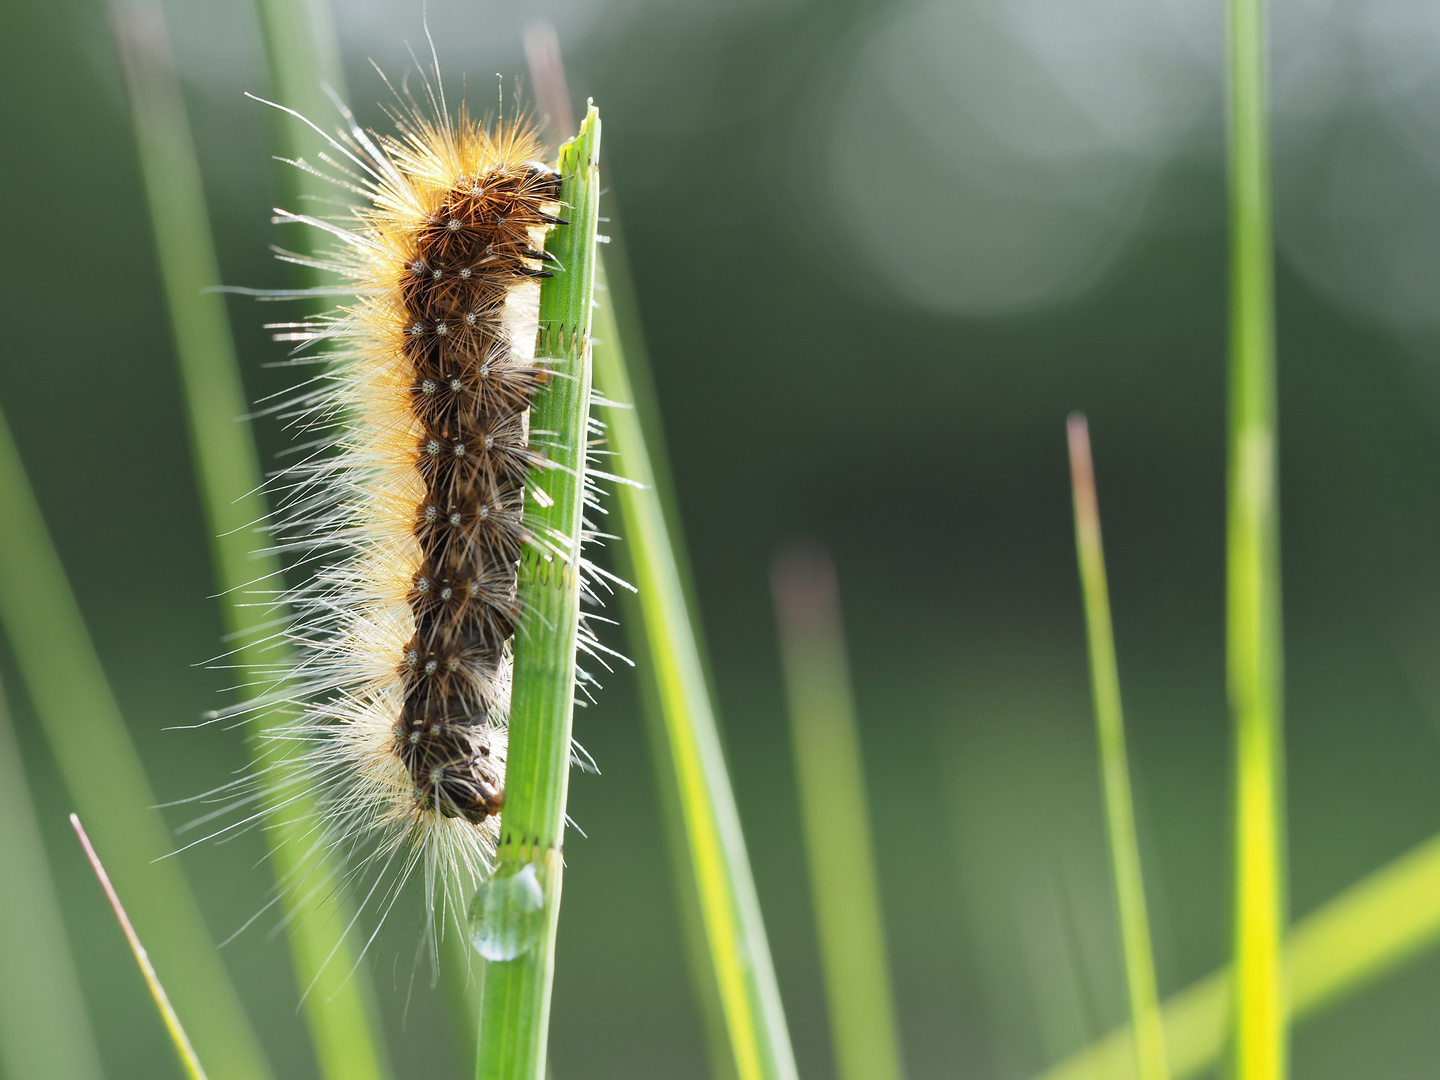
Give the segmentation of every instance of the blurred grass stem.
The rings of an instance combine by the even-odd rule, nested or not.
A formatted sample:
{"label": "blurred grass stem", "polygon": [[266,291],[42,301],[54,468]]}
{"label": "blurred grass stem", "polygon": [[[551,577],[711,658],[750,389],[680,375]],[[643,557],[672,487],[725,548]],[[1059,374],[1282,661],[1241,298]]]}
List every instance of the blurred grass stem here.
{"label": "blurred grass stem", "polygon": [[824,550],[799,544],[776,558],[771,573],[795,754],[798,788],[838,1080],[900,1080],[903,1074],[889,974],[860,739],[856,721],[834,566]]}
{"label": "blurred grass stem", "polygon": [[[1288,1016],[1300,1020],[1376,981],[1440,942],[1440,838],[1439,834],[1341,893],[1291,928],[1287,953]],[[1205,1073],[1219,1063],[1229,1040],[1235,985],[1232,968],[1214,973],[1168,999],[1163,1008],[1167,1054],[1172,1077],[1182,1080]],[[1037,1080],[1136,1080],[1132,1033],[1128,1027],[1112,1033],[1042,1074]]]}
{"label": "blurred grass stem", "polygon": [[[632,299],[622,256],[612,268],[616,275],[607,281],[605,259],[597,251],[597,304],[593,355],[595,388],[613,407],[605,410],[608,446],[614,451],[615,471],[629,480],[615,491],[623,523],[620,553],[637,591],[627,624],[639,670],[662,807],[677,809],[678,824],[666,817],[683,929],[711,1051],[713,1075],[751,1080],[794,1080],[797,1072],[708,684],[701,625],[695,617],[688,572],[657,408],[641,350],[627,360],[621,327],[639,342],[639,326],[632,306],[617,311],[619,301]],[[568,100],[554,27],[536,22],[526,32],[537,93],[554,125],[562,124]],[[723,1028],[726,1058],[721,1059],[716,1026]]]}
{"label": "blurred grass stem", "polygon": [[[692,985],[703,1027],[713,1080],[733,1080],[736,1076],[736,1060],[721,999],[718,966],[712,954],[690,847],[680,780],[671,746],[667,701],[673,707],[677,699],[664,696],[659,676],[670,671],[668,659],[656,661],[642,597],[627,590],[621,594],[622,620],[633,657],[648,659],[638,664],[642,709],[662,814],[673,885]],[[637,456],[648,446],[663,454],[664,441],[625,258],[623,239],[613,218],[607,229],[612,241],[597,263],[597,304],[594,353],[596,386],[609,399],[629,405],[608,411],[609,444],[616,448],[618,467],[627,478],[635,475]],[[677,510],[665,461],[647,455],[641,464],[650,469],[651,482],[642,491],[624,485],[617,493],[625,523],[621,542],[614,548],[626,581],[641,581],[634,530],[642,516],[630,500],[654,499],[672,537],[679,537]],[[682,550],[672,549],[686,609],[695,610]],[[698,624],[692,622],[696,654],[703,667],[705,651]],[[672,722],[689,723],[682,716]]]}
{"label": "blurred grass stem", "polygon": [[1284,809],[1283,678],[1277,490],[1272,238],[1263,0],[1227,0],[1229,57],[1230,303],[1227,655],[1228,687],[1234,718],[1234,891],[1235,1008],[1233,1076],[1238,1080],[1282,1080],[1287,1070],[1283,965],[1286,877]]}
{"label": "blurred grass stem", "polygon": [[[279,558],[251,551],[262,542],[257,528],[267,516],[257,455],[245,417],[247,405],[223,296],[201,290],[220,281],[199,169],[161,12],[156,4],[131,2],[114,7],[114,25],[127,79],[140,159],[185,396],[192,445],[234,664],[243,674],[243,691],[250,697],[272,689],[276,671],[288,669],[288,650],[265,625],[278,614],[271,600],[282,586]],[[358,970],[352,942],[344,935],[351,918],[347,904],[336,896],[337,873],[314,842],[317,807],[313,795],[288,787],[284,769],[266,761],[259,771],[267,807],[286,806],[267,815],[266,831],[286,922],[292,962],[317,1059],[326,1080],[384,1080],[389,1074],[367,970]],[[262,712],[250,722],[258,756],[264,755],[276,717]]]}
{"label": "blurred grass stem", "polygon": [[[637,667],[654,682],[664,729],[663,746],[656,747],[656,761],[671,765],[683,825],[686,871],[693,881],[712,974],[729,1042],[735,1075],[742,1080],[796,1080],[796,1068],[736,805],[725,762],[681,562],[672,540],[656,476],[664,467],[659,441],[652,459],[639,407],[606,409],[608,441],[615,454],[615,471],[640,486],[621,485],[615,495],[621,509],[623,544],[629,556],[639,606],[644,650],[637,649]],[[626,404],[635,400],[611,306],[602,303],[598,316],[595,355],[595,385],[607,400]]]}
{"label": "blurred grass stem", "polygon": [[1157,1002],[1156,978],[1129,774],[1118,671],[1112,627],[1094,471],[1087,422],[1081,413],[1071,414],[1067,426],[1073,490],[1077,552],[1083,597],[1110,855],[1118,908],[1132,1027],[1139,1080],[1168,1080],[1163,1028]]}
{"label": "blurred grass stem", "polygon": [[19,669],[74,806],[91,821],[98,842],[107,850],[110,866],[190,1022],[189,1027],[201,1054],[212,1063],[214,1080],[268,1080],[271,1072],[177,860],[165,857],[173,851],[165,822],[153,807],[157,803],[42,518],[8,427],[0,416],[0,591],[0,613]]}

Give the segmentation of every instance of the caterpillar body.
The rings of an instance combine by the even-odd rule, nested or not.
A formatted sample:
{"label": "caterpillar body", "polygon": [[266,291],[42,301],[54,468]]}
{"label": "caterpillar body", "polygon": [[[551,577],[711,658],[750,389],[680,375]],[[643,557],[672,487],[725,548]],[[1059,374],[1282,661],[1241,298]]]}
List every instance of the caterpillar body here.
{"label": "caterpillar body", "polygon": [[[296,618],[282,636],[300,652],[276,693],[240,710],[288,705],[297,718],[275,729],[279,758],[266,766],[321,796],[320,840],[349,858],[356,879],[374,870],[374,882],[359,885],[365,903],[377,895],[384,921],[407,879],[424,870],[427,930],[436,912],[460,913],[489,869],[503,805],[512,641],[523,614],[517,606],[517,565],[527,544],[565,561],[568,545],[530,525],[526,505],[546,505],[547,433],[528,430],[528,407],[553,379],[544,357],[536,358],[539,281],[563,270],[545,250],[545,233],[563,220],[560,173],[544,160],[536,129],[518,119],[491,127],[460,112],[452,121],[438,90],[427,83],[429,110],[410,105],[392,113],[397,132],[384,137],[362,129],[339,101],[346,128],[333,137],[297,115],[328,140],[327,174],[301,161],[291,163],[341,183],[356,200],[339,219],[277,210],[274,221],[320,228],[337,242],[327,255],[314,258],[283,251],[280,257],[341,275],[343,287],[292,291],[285,295],[348,295],[354,299],[318,319],[270,325],[278,339],[296,343],[295,362],[321,363],[323,372],[274,410],[308,435],[306,459],[278,474],[277,546],[318,567],[309,582],[283,595]],[[593,603],[598,572],[581,560],[582,595]],[[596,656],[599,645],[582,620],[580,648]],[[587,469],[587,507],[595,505]]]}

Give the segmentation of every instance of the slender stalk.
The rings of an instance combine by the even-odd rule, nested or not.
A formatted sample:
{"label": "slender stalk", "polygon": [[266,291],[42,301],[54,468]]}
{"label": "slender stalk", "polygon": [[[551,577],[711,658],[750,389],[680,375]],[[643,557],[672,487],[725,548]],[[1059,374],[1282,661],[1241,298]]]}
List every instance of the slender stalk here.
{"label": "slender stalk", "polygon": [[[621,243],[616,242],[608,279],[605,258],[597,253],[597,303],[594,348],[595,385],[605,399],[621,405],[606,412],[608,440],[618,471],[633,483],[617,491],[624,536],[618,547],[620,560],[639,592],[626,598],[627,628],[640,671],[642,698],[665,821],[689,963],[702,1013],[714,1078],[796,1077],[795,1065],[712,702],[701,624],[691,615],[695,605],[681,533],[663,436]],[[552,25],[534,22],[526,30],[527,55],[542,108],[563,134],[569,108],[560,50]],[[622,241],[614,221],[608,230]]]}
{"label": "slender stalk", "polygon": [[[1288,1017],[1302,1020],[1385,976],[1440,943],[1440,838],[1439,834],[1344,891],[1291,928],[1287,952]],[[1232,968],[1208,976],[1168,999],[1163,1010],[1169,1066],[1175,1080],[1183,1080],[1212,1070],[1227,1047],[1235,986]],[[1132,1033],[1128,1027],[1116,1031],[1042,1074],[1037,1080],[1136,1080]]]}
{"label": "slender stalk", "polygon": [[1235,735],[1235,1003],[1234,1074],[1237,1080],[1282,1080],[1287,1071],[1283,969],[1283,933],[1286,905],[1282,646],[1277,488],[1272,246],[1263,0],[1227,0],[1230,86],[1229,152],[1231,235],[1227,669]]}
{"label": "slender stalk", "polygon": [[207,1076],[142,944],[77,814],[71,813],[69,820],[120,924],[144,980],[160,1013],[164,1024],[185,1070],[193,1080],[207,1080]]}
{"label": "slender stalk", "polygon": [[775,560],[771,576],[778,618],[800,801],[838,1080],[901,1080],[903,1070],[892,999],[859,733],[857,728],[834,567],[824,550],[798,545]]}
{"label": "slender stalk", "polygon": [[1087,424],[1083,414],[1071,414],[1067,426],[1074,501],[1077,553],[1082,587],[1111,863],[1117,900],[1138,1076],[1142,1080],[1168,1080],[1163,1028],[1157,1002],[1156,979],[1128,767],[1117,662],[1115,652],[1094,473]]}
{"label": "slender stalk", "polygon": [[[254,0],[270,74],[271,93],[275,101],[326,127],[321,118],[334,115],[334,106],[326,92],[327,87],[343,100],[346,96],[340,50],[327,0]],[[277,113],[274,136],[285,157],[294,160],[304,157],[307,149],[319,149],[322,144],[310,130]],[[285,179],[293,194],[335,197],[339,189],[310,173],[291,168],[285,170]]]}
{"label": "slender stalk", "polygon": [[104,1075],[63,922],[40,831],[3,690],[0,686],[0,852],[4,853],[4,872],[0,874],[0,970],[12,977],[0,978],[0,1075],[22,1080],[40,1076],[56,1080],[102,1080]]}
{"label": "slender stalk", "polygon": [[[199,170],[159,6],[147,1],[115,6],[114,25],[128,85],[142,169],[185,394],[191,441],[212,544],[212,558],[235,663],[247,694],[268,689],[276,670],[289,667],[285,648],[270,641],[275,610],[260,600],[280,587],[281,568],[274,554],[253,555],[258,539],[253,527],[267,515],[258,458],[244,415],[246,400],[223,297],[201,288],[220,281]],[[358,968],[352,942],[344,934],[351,915],[336,889],[337,871],[314,844],[315,799],[289,785],[281,770],[269,767],[260,772],[269,808],[286,807],[267,816],[266,831],[288,930],[292,964],[321,1073],[328,1080],[383,1080],[389,1073],[368,971]],[[260,714],[250,725],[257,747],[264,750],[274,717]]]}
{"label": "slender stalk", "polygon": [[554,553],[530,545],[520,559],[517,599],[523,616],[516,633],[504,810],[495,872],[478,897],[479,937],[510,942],[503,956],[490,953],[483,970],[476,1080],[540,1080],[544,1078],[556,934],[563,877],[562,850],[570,759],[581,589],[580,562],[591,381],[590,339],[601,126],[597,110],[591,105],[576,137],[560,148],[561,200],[570,223],[553,229],[545,246],[563,268],[542,287],[536,356],[548,360],[554,377],[530,409],[530,431],[542,434],[552,466],[541,480],[551,503],[528,510],[530,528]]}
{"label": "slender stalk", "polygon": [[[665,722],[669,756],[677,780],[689,856],[737,1075],[743,1080],[793,1078],[797,1075],[735,801],[730,785],[697,639],[660,498],[652,481],[654,472],[639,418],[633,410],[611,409],[605,417],[618,471],[641,487],[624,487],[617,493],[642,614],[648,666],[658,686]],[[596,385],[609,401],[630,401],[629,381],[620,350],[607,342],[595,349]]]}
{"label": "slender stalk", "polygon": [[[736,1065],[720,995],[716,961],[712,956],[692,861],[677,770],[671,748],[666,710],[656,664],[641,662],[637,672],[646,731],[661,809],[672,879],[690,976],[701,1020],[713,1080],[735,1080]],[[663,455],[664,442],[624,254],[624,244],[612,206],[607,231],[611,241],[597,265],[597,299],[594,354],[597,386],[607,397],[630,405],[609,414],[610,444],[619,445],[614,435],[619,427],[627,446],[651,447]],[[633,656],[653,659],[644,606],[638,594],[621,592],[622,621]],[[658,501],[672,536],[679,536],[672,489],[664,460],[650,458],[653,476],[645,491]],[[622,574],[628,582],[640,580],[635,543],[627,537],[614,547]],[[623,504],[638,492],[628,488],[619,493],[627,535],[635,523]],[[687,605],[694,607],[686,566],[677,566]],[[618,468],[627,476],[632,475],[633,449],[629,459],[620,451]],[[696,625],[696,648],[702,662],[706,651]],[[640,429],[639,439],[627,425]]]}
{"label": "slender stalk", "polygon": [[696,893],[708,951],[707,973],[713,973],[736,1075],[742,1080],[795,1080],[797,1072],[706,677],[698,624],[692,617],[681,550],[674,546],[663,503],[664,456],[656,425],[653,457],[640,405],[645,399],[634,392],[610,306],[599,306],[594,356],[596,387],[609,402],[637,402],[637,407],[606,410],[607,435],[617,471],[638,486],[623,486],[616,493],[641,616],[644,649],[635,649],[643,676],[653,679],[664,722],[664,746],[657,745],[657,761],[670,763],[680,806],[685,842],[684,859]]}
{"label": "slender stalk", "polygon": [[114,876],[129,899],[131,912],[175,991],[201,1056],[211,1062],[215,1080],[268,1080],[270,1069],[177,861],[164,857],[172,852],[168,828],[153,807],[157,803],[48,534],[9,430],[0,416],[0,588],[0,614],[19,669],[73,804],[92,824],[97,842],[106,849]]}
{"label": "slender stalk", "polygon": [[[682,792],[684,777],[707,775],[727,790],[714,798],[732,804],[722,755],[705,773],[680,770],[670,733],[699,724],[698,738],[682,737],[681,746],[696,742],[720,749],[708,682],[702,627],[688,615],[695,607],[683,543],[672,546],[670,538],[681,536],[661,424],[625,255],[623,235],[611,203],[607,256],[597,252],[594,357],[596,387],[606,399],[622,405],[607,414],[608,441],[621,474],[644,484],[618,491],[625,536],[615,549],[623,575],[642,586],[639,594],[621,594],[623,620],[631,649],[637,659],[643,712],[657,785],[687,961],[703,1027],[713,1080],[736,1079],[741,1049],[783,1039],[770,1053],[780,1059],[789,1058],[788,1041],[748,870],[737,871],[730,885],[702,875],[690,842],[692,825],[699,835],[716,835],[727,811],[712,802],[710,791]],[[571,114],[560,46],[553,24],[539,19],[525,28],[526,53],[541,112],[563,139],[570,134]],[[746,962],[755,974],[756,990],[747,996],[744,973],[731,970],[735,955],[712,952],[712,941],[732,941],[735,916],[727,895],[748,890],[754,919],[744,939],[757,944]],[[663,619],[683,620],[687,641],[677,645]],[[727,833],[740,841],[728,854],[745,860],[738,822]],[[678,593],[660,603],[644,603],[665,588]],[[763,1000],[770,1002],[769,1013],[751,1006]],[[715,886],[702,898],[702,879]],[[733,991],[728,1005],[721,997],[724,987]],[[745,1060],[759,1067],[753,1054]]]}

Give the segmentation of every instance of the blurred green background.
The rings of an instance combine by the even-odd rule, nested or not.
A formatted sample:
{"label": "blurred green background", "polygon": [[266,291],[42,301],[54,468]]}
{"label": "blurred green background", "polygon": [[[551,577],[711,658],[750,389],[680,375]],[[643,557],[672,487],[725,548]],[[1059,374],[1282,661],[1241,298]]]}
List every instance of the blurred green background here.
{"label": "blurred green background", "polygon": [[[1207,0],[689,3],[655,0],[507,4],[430,0],[427,13],[450,86],[483,110],[523,77],[522,27],[538,15],[556,22],[574,96],[605,109],[608,196],[623,225],[669,441],[737,793],[802,1075],[832,1075],[766,573],[777,545],[803,533],[835,552],[851,650],[905,1058],[910,1076],[1022,1079],[1123,1021],[1125,1003],[1101,820],[1062,422],[1077,407],[1091,419],[1162,993],[1178,989],[1227,959],[1228,720],[1223,685],[1224,222],[1220,6]],[[1440,337],[1440,10],[1419,0],[1280,0],[1273,6],[1279,321],[1292,909],[1299,916],[1440,828]],[[221,783],[246,760],[239,731],[171,731],[224,700],[219,617],[132,132],[103,5],[92,0],[12,0],[0,8],[0,208],[0,401],[159,797],[179,799]],[[588,836],[570,840],[550,1060],[556,1079],[705,1075],[635,686],[622,671],[576,725],[603,774],[574,778],[570,814]],[[268,90],[253,8],[245,2],[167,2],[226,284],[297,285],[266,245],[295,242],[267,224],[279,185],[269,113],[240,94]],[[108,1076],[179,1076],[145,991],[64,819],[70,806],[7,651],[0,660]],[[1434,1077],[1440,1054],[1440,957],[1427,958],[1297,1030],[1296,1077]],[[399,1077],[461,1076],[445,1003],[413,965],[413,930],[389,933],[372,954]],[[264,919],[223,949],[280,1077],[314,1075],[281,932]],[[375,126],[384,92],[366,58],[402,75],[425,42],[419,2],[336,0],[353,105]],[[258,836],[183,854],[215,937],[226,938],[265,903],[269,881]],[[252,399],[290,382],[261,323],[286,315],[237,297],[230,310]],[[267,461],[286,444],[276,424],[257,430]]]}

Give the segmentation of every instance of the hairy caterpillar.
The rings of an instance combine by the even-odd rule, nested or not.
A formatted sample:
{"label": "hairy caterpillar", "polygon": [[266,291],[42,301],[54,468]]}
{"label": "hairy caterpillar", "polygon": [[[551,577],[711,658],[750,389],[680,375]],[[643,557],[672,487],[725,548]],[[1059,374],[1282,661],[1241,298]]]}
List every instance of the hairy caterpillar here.
{"label": "hairy caterpillar", "polygon": [[[283,294],[353,296],[328,316],[270,326],[296,345],[295,363],[321,363],[324,370],[274,410],[307,435],[305,459],[278,475],[277,547],[316,567],[312,580],[282,597],[297,618],[283,636],[299,647],[300,660],[282,675],[284,689],[238,711],[290,704],[299,718],[275,731],[282,759],[266,766],[322,794],[322,838],[351,858],[354,878],[377,871],[361,891],[365,902],[378,894],[382,921],[416,868],[423,869],[430,912],[461,910],[489,868],[503,802],[512,636],[523,623],[516,599],[517,563],[526,544],[566,560],[568,543],[532,527],[525,507],[549,503],[542,481],[554,433],[529,430],[529,404],[553,381],[545,357],[536,357],[539,281],[566,270],[543,248],[547,230],[563,223],[560,173],[544,161],[537,133],[519,118],[492,126],[446,109],[437,74],[426,86],[427,110],[400,97],[393,136],[369,133],[337,102],[346,124],[320,160],[356,201],[339,218],[277,211],[275,221],[320,228],[338,243],[322,258],[280,252],[282,258],[340,275],[345,285]],[[591,602],[598,572],[582,561],[580,579]],[[583,625],[579,647],[593,654],[601,647]]]}

